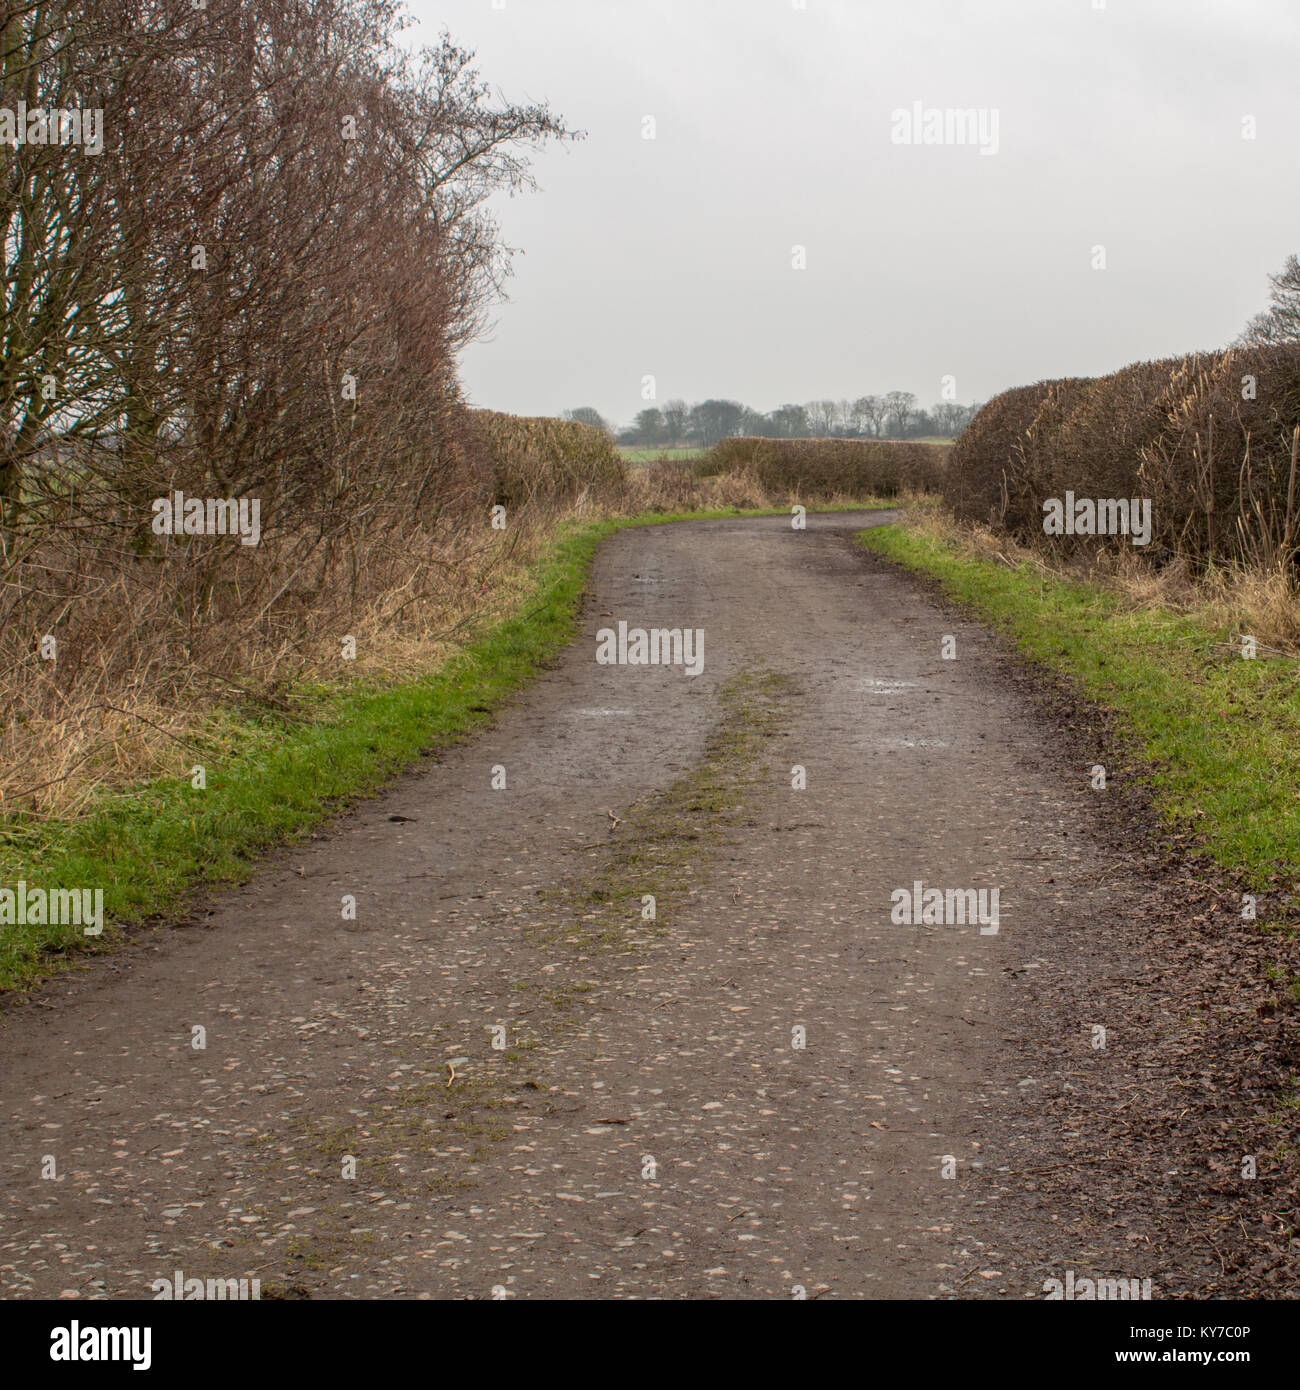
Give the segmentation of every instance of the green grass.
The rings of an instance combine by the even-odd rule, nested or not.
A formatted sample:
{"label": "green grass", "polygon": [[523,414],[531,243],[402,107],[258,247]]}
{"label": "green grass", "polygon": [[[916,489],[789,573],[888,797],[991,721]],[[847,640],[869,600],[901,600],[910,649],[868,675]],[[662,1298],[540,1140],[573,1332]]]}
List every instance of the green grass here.
{"label": "green grass", "polygon": [[696,458],[708,452],[706,448],[699,446],[681,446],[674,448],[666,446],[647,447],[618,445],[617,450],[625,462],[634,463],[643,463],[665,457],[675,460],[686,460]]}
{"label": "green grass", "polygon": [[427,752],[456,742],[480,727],[570,640],[591,560],[600,541],[625,526],[750,515],[789,515],[789,508],[745,511],[722,509],[685,514],[659,513],[559,528],[551,552],[535,571],[533,592],[520,613],[486,633],[440,668],[407,683],[384,688],[353,685],[296,692],[311,718],[215,710],[192,759],[206,768],[206,790],[194,790],[188,779],[160,779],[124,793],[100,796],[85,817],[69,822],[37,820],[17,814],[0,823],[0,888],[103,888],[105,925],[102,937],[86,937],[79,926],[0,925],[0,990],[28,987],[85,954],[111,950],[123,940],[123,926],[156,917],[173,919],[184,910],[195,886],[244,882],[267,849],[297,839],[360,797],[372,794]]}
{"label": "green grass", "polygon": [[1300,689],[1294,660],[1243,659],[1234,653],[1237,634],[1167,610],[1126,610],[1117,595],[1086,583],[1047,577],[1030,566],[1011,567],[959,555],[938,540],[894,525],[861,533],[858,541],[875,553],[935,579],[945,591],[1009,637],[1025,656],[1071,677],[1083,694],[1112,709],[1152,765],[1157,804],[1170,826],[1197,834],[1199,854],[1264,890],[1271,882],[1291,885],[1300,862],[1300,786],[1289,772],[1300,765]]}

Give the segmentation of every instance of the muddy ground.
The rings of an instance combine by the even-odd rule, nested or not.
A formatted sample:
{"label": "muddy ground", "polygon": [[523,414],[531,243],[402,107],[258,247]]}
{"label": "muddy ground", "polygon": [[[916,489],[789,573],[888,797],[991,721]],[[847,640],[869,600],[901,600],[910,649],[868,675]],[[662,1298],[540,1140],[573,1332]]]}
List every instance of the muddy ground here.
{"label": "muddy ground", "polygon": [[[853,533],[890,515],[826,513],[797,532],[781,517],[624,530],[599,553],[578,639],[475,740],[447,750],[174,928],[157,930],[0,1015],[0,1291],[5,1297],[150,1297],[157,1278],[258,1278],[265,1297],[1040,1298],[1053,1277],[1151,1279],[1154,1297],[1293,1296],[1296,1018],[1266,971],[1294,947],[1240,921],[1231,885],[1209,879],[1159,841],[1129,757],[1100,719],[1026,674],[985,631],[853,543]],[[703,629],[703,671],[596,663],[597,629],[630,626]],[[925,887],[999,889],[999,928],[891,921],[892,893]],[[1111,768],[1107,791],[1089,785],[1093,762]]]}

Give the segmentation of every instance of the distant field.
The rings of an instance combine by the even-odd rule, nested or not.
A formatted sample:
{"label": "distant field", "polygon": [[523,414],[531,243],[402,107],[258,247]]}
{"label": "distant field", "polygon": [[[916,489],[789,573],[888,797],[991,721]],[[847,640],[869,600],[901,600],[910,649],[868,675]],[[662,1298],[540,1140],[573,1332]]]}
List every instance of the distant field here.
{"label": "distant field", "polygon": [[[676,448],[656,447],[652,448],[620,445],[616,449],[625,462],[642,463],[665,457],[676,459],[690,459],[706,454],[709,450],[702,446],[680,446]],[[950,437],[932,436],[923,436],[907,442],[930,443],[945,445],[954,444],[954,439]]]}
{"label": "distant field", "polygon": [[703,446],[655,447],[624,446],[620,444],[617,448],[620,455],[627,463],[643,463],[664,457],[675,459],[689,459],[697,457],[707,452]]}

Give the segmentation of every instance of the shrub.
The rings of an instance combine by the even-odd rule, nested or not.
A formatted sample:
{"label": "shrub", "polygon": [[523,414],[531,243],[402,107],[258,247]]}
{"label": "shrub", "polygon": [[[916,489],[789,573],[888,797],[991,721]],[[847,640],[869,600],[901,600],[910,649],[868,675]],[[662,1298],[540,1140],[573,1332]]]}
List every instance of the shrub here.
{"label": "shrub", "polygon": [[1023,452],[1027,436],[1040,404],[1050,396],[1054,387],[1065,387],[1071,379],[1059,381],[1044,381],[1006,391],[988,401],[976,414],[952,448],[942,487],[944,500],[957,517],[986,524],[1001,524],[1010,479],[1023,474]]}
{"label": "shrub", "polygon": [[1284,532],[1295,529],[1295,502],[1292,467],[1300,426],[1300,343],[1257,348],[1235,348],[1223,353],[1185,359],[1175,376],[1161,426],[1140,447],[1140,476],[1146,495],[1152,496],[1156,533],[1162,544],[1208,562],[1231,558],[1275,559],[1278,547],[1292,548]]}
{"label": "shrub", "polygon": [[1026,543],[1074,550],[1094,543],[1086,538],[1047,538],[1042,531],[1042,503],[1050,497],[1149,498],[1153,507],[1153,553],[1178,553],[1198,565],[1230,560],[1275,561],[1293,556],[1300,511],[1293,462],[1300,447],[1300,344],[1279,344],[1137,363],[1100,378],[1047,381],[1001,393],[982,408],[955,445],[944,485],[945,500],[959,518],[992,524]]}
{"label": "shrub", "polygon": [[919,443],[847,439],[777,439],[734,437],[721,442],[695,463],[696,475],[704,477],[743,470],[752,474],[765,492],[810,500],[838,497],[894,496],[903,490],[938,491],[944,473],[946,446]]}
{"label": "shrub", "polygon": [[568,501],[587,491],[611,497],[626,486],[626,468],[609,436],[593,426],[546,417],[521,417],[485,410],[471,411],[471,419],[493,466],[495,502],[517,507],[529,501]]}

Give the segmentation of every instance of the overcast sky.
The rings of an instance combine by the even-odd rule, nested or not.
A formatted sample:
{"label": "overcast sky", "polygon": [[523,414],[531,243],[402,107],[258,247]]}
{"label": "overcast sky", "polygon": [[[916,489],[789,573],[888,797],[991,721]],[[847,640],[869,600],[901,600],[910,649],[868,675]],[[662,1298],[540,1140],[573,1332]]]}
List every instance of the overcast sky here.
{"label": "overcast sky", "polygon": [[[470,346],[462,378],[473,403],[519,414],[552,414],[590,404],[621,425],[647,404],[728,396],[765,411],[785,402],[910,389],[928,406],[949,374],[963,403],[1042,377],[1098,374],[1135,360],[1226,344],[1267,300],[1267,275],[1300,248],[1300,5],[1293,0],[1104,0],[942,0],[786,0],[409,0],[430,43],[442,27],[476,54],[481,75],[514,100],[543,100],[589,137],[536,157],[539,191],[492,203],[507,241],[523,249],[488,340]],[[997,144],[901,144],[897,111],[982,109]],[[642,400],[642,377],[655,377],[656,401]],[[806,270],[792,268],[793,247],[806,247]],[[1104,246],[1105,270],[1093,270],[1094,246]],[[643,139],[644,117],[655,118],[655,139]]]}

